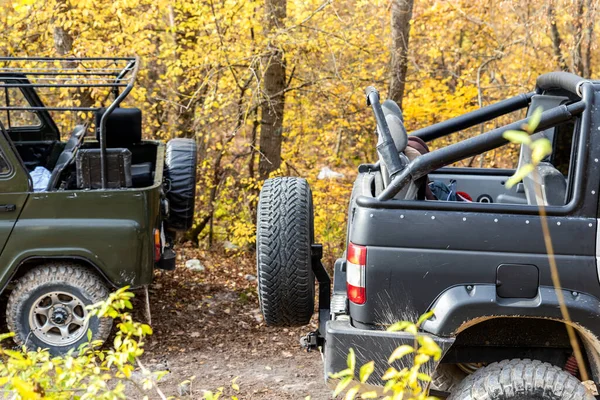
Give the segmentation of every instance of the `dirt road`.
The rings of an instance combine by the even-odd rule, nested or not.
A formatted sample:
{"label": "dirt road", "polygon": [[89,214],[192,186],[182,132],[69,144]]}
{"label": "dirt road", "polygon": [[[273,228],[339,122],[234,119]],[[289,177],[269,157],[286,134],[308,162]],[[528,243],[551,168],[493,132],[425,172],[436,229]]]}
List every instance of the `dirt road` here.
{"label": "dirt road", "polygon": [[[150,291],[151,314],[154,333],[147,343],[143,362],[153,370],[167,370],[171,371],[159,384],[165,395],[186,398],[201,398],[204,391],[224,387],[227,395],[235,395],[240,399],[304,399],[310,395],[312,399],[331,399],[331,392],[324,383],[321,357],[318,352],[304,353],[299,346],[299,337],[315,327],[315,325],[298,329],[278,329],[266,327],[260,314],[256,293],[255,267],[253,259],[221,254],[206,254],[187,248],[175,272],[158,272]],[[206,269],[194,272],[185,267],[185,260],[196,257]],[[235,377],[240,389],[237,393],[230,386]],[[180,383],[195,376],[190,385]]]}

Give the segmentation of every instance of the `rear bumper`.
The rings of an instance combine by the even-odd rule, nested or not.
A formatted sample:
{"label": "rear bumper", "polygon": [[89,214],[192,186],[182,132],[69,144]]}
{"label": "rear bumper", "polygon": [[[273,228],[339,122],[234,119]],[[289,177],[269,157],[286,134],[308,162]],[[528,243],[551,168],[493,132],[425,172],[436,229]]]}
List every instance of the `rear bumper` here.
{"label": "rear bumper", "polygon": [[[414,346],[415,338],[412,334],[404,332],[390,332],[379,330],[371,330],[355,328],[351,325],[349,320],[336,320],[327,322],[326,335],[324,350],[324,365],[325,381],[329,380],[329,374],[339,372],[347,368],[347,356],[350,348],[354,349],[356,357],[357,368],[370,361],[375,361],[375,371],[369,380],[370,384],[378,385],[382,384],[381,377],[390,366],[387,361],[394,350],[399,346],[405,344]],[[454,338],[444,338],[430,335],[442,350],[442,356],[454,342]],[[407,356],[392,365],[398,369],[412,366],[412,357]],[[422,372],[432,373],[437,365],[432,361]]]}

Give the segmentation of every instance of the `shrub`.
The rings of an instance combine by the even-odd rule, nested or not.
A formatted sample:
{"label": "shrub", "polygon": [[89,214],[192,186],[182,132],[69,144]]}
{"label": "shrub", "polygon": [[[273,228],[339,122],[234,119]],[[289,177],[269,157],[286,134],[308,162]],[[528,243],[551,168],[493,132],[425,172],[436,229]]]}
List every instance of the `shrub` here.
{"label": "shrub", "polygon": [[[149,372],[138,359],[143,354],[144,338],[152,333],[150,326],[133,320],[131,315],[126,310],[132,309],[131,298],[135,296],[124,287],[111,294],[107,300],[89,307],[90,311],[89,316],[106,317],[114,319],[117,327],[117,332],[111,347],[106,349],[101,348],[102,343],[96,342],[86,343],[62,356],[52,356],[45,348],[29,352],[26,347],[16,350],[0,347],[0,389],[15,399],[111,399],[126,398],[125,389],[128,382],[143,394],[155,389],[161,398],[166,398],[155,383],[167,372]],[[138,366],[142,373],[141,379],[133,379],[133,373]],[[14,335],[11,333],[0,335],[0,342]],[[89,340],[92,332],[88,332]]]}

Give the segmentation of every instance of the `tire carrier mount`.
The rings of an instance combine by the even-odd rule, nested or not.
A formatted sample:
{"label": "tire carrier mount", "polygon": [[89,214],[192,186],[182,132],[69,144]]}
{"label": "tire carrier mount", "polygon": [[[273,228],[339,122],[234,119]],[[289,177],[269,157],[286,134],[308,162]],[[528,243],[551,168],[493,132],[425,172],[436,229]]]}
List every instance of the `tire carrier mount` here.
{"label": "tire carrier mount", "polygon": [[319,322],[317,330],[309,333],[300,339],[301,346],[308,352],[315,350],[323,346],[325,341],[326,325],[330,318],[331,284],[331,279],[321,261],[323,254],[323,246],[320,244],[311,244],[311,266],[319,285],[319,295],[318,300],[319,314]]}

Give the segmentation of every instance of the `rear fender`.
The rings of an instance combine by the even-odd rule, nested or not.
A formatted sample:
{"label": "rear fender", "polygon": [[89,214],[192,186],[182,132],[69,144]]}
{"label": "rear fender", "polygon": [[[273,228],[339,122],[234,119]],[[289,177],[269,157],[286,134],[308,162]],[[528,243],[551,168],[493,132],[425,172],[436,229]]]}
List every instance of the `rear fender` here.
{"label": "rear fender", "polygon": [[[554,288],[548,287],[540,287],[537,296],[532,299],[511,299],[498,297],[495,285],[472,285],[468,286],[455,286],[442,293],[431,307],[435,312],[435,318],[427,321],[423,324],[423,331],[442,337],[451,337],[482,320],[492,317],[518,317],[545,318],[562,321],[562,317],[557,296]],[[578,325],[587,330],[596,336],[600,335],[600,301],[595,297],[587,294],[562,290],[565,303],[569,310],[570,317],[574,325]]]}
{"label": "rear fender", "polygon": [[[71,255],[62,256],[42,255],[33,256],[27,257],[19,262],[12,272],[8,279],[3,279],[3,285],[0,289],[0,293],[2,293],[10,283],[21,278],[29,271],[39,266],[49,262],[56,262],[75,263],[96,273],[103,278],[104,281],[114,288],[120,288],[116,284],[107,277],[103,270],[90,260],[89,256]],[[79,251],[75,251],[75,253],[82,253]]]}
{"label": "rear fender", "polygon": [[569,324],[576,330],[584,345],[595,382],[600,382],[600,300],[588,294],[566,290],[562,290],[564,302],[568,309],[571,322],[567,322],[563,319],[557,294],[554,288],[544,286],[540,287],[537,296],[532,299],[511,299],[498,297],[495,285],[454,286],[441,294],[430,308],[435,311],[435,316],[423,323],[422,328],[425,332],[442,337],[453,338],[460,333],[477,324],[493,318],[526,318],[549,319]]}

